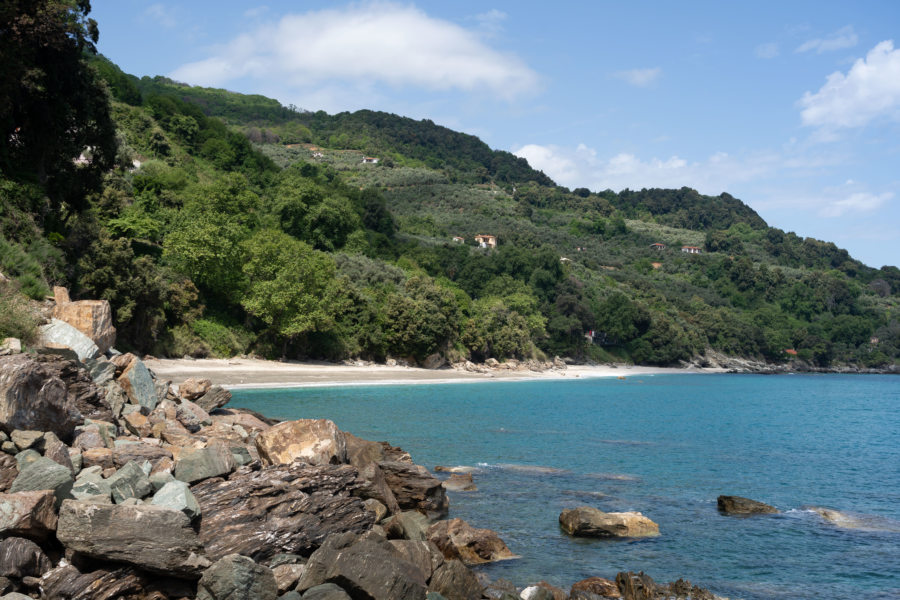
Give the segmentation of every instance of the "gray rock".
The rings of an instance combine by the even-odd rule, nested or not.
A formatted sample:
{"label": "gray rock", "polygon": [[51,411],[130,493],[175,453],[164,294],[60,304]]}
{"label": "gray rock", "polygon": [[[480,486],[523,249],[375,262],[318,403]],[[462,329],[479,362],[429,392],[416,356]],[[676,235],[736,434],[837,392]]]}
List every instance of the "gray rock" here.
{"label": "gray rock", "polygon": [[216,561],[210,568],[206,570],[198,583],[196,600],[277,600],[277,591],[275,577],[270,569],[256,563],[250,558],[236,554],[231,554]]}
{"label": "gray rock", "polygon": [[367,510],[373,513],[375,517],[375,523],[379,523],[387,514],[387,508],[379,501],[373,498],[368,498],[363,503]]}
{"label": "gray rock", "polygon": [[83,457],[81,451],[78,449],[70,448],[68,451],[71,464],[72,464],[73,470],[76,474],[80,472],[82,468],[83,464]]}
{"label": "gray rock", "polygon": [[738,515],[765,514],[779,513],[778,509],[770,505],[743,497],[722,495],[717,498],[717,506],[719,511],[725,514]]}
{"label": "gray rock", "polygon": [[170,472],[162,471],[163,472],[152,473],[149,475],[149,479],[155,491],[157,491],[170,482],[176,481],[174,477]]}
{"label": "gray rock", "polygon": [[302,599],[305,600],[351,600],[351,598],[342,588],[335,584],[330,583],[319,585],[309,589],[303,594]]}
{"label": "gray rock", "polygon": [[6,493],[0,494],[0,536],[18,536],[38,540],[43,540],[57,528],[56,499],[51,490],[38,490],[13,493]]}
{"label": "gray rock", "polygon": [[230,449],[234,462],[236,466],[243,466],[250,463],[253,459],[248,448],[241,446],[232,446]]}
{"label": "gray rock", "polygon": [[405,539],[419,541],[427,540],[427,533],[431,524],[428,518],[424,515],[416,511],[405,511],[393,516],[384,523],[385,530],[388,538],[393,539]]}
{"label": "gray rock", "polygon": [[123,413],[124,408],[128,405],[128,399],[124,391],[116,381],[110,380],[103,384],[102,388],[105,395],[105,400],[109,407],[114,418],[119,418]]}
{"label": "gray rock", "polygon": [[395,496],[401,509],[410,510],[416,510],[423,513],[431,519],[437,519],[446,516],[449,510],[449,503],[442,482],[429,473],[424,467],[403,462],[395,461],[383,461],[378,464],[383,473],[387,484]]}
{"label": "gray rock", "polygon": [[21,451],[32,449],[39,451],[43,450],[44,434],[42,431],[26,430],[17,430],[10,432],[10,438]]}
{"label": "gray rock", "polygon": [[71,470],[46,457],[42,457],[23,467],[9,489],[13,493],[22,491],[53,490],[58,502],[71,497],[70,493],[74,480]]}
{"label": "gray rock", "polygon": [[390,540],[389,543],[397,554],[405,560],[419,569],[426,581],[430,579],[435,571],[446,561],[441,551],[433,543],[426,541],[398,540]]}
{"label": "gray rock", "polygon": [[86,335],[68,323],[54,318],[48,324],[41,327],[39,331],[42,345],[49,348],[68,348],[75,352],[80,360],[97,357],[101,352],[97,345]]}
{"label": "gray rock", "polygon": [[436,570],[429,583],[429,591],[435,592],[454,600],[481,600],[483,587],[478,581],[473,572],[461,562],[457,560],[449,560]]}
{"label": "gray rock", "polygon": [[20,579],[24,577],[40,577],[52,567],[52,563],[37,544],[27,539],[13,537],[0,541],[0,576]]}
{"label": "gray rock", "polygon": [[116,471],[116,473],[107,479],[110,489],[110,493],[113,500],[117,504],[121,503],[130,498],[135,498],[139,500],[150,494],[153,488],[147,475],[138,463],[132,461]]}
{"label": "gray rock", "polygon": [[176,419],[180,422],[191,432],[197,432],[203,427],[213,423],[208,413],[198,405],[186,399],[182,399],[176,406]]}
{"label": "gray rock", "polygon": [[10,592],[10,593],[3,595],[0,600],[34,600],[29,596],[16,592]]}
{"label": "gray rock", "polygon": [[83,418],[76,405],[68,396],[67,384],[55,375],[53,371],[35,357],[27,354],[0,357],[0,421],[6,430],[29,430],[52,431],[63,439],[68,439],[75,427],[81,422]]}
{"label": "gray rock", "polygon": [[296,554],[286,553],[280,553],[271,557],[266,565],[271,569],[284,564],[305,564],[307,560],[306,558]]}
{"label": "gray rock", "polygon": [[294,591],[290,591],[278,597],[278,600],[302,600],[302,596],[298,592]]}
{"label": "gray rock", "polygon": [[61,506],[57,531],[57,538],[66,548],[93,558],[126,563],[154,572],[195,578],[209,563],[197,555],[201,548],[197,535],[191,527],[189,518],[181,512],[164,507],[148,505],[127,506],[117,505],[107,505],[67,500]]}
{"label": "gray rock", "polygon": [[183,448],[175,461],[174,475],[176,479],[189,483],[193,483],[205,479],[230,473],[234,468],[234,461],[230,449],[222,443],[212,443],[205,448]]}
{"label": "gray rock", "polygon": [[159,401],[152,375],[143,362],[134,357],[117,380],[131,403],[140,406],[147,411],[151,411],[155,408]]}
{"label": "gray rock", "polygon": [[95,500],[101,497],[111,500],[111,491],[110,482],[101,476],[102,469],[98,466],[87,468],[88,473],[79,475],[72,488],[71,494],[75,499],[84,500],[90,499]]}
{"label": "gray rock", "polygon": [[62,443],[56,435],[52,432],[47,432],[43,435],[44,439],[44,456],[53,460],[59,464],[68,468],[74,475],[76,470],[72,462],[68,446]]}
{"label": "gray rock", "polygon": [[205,411],[210,412],[216,409],[224,406],[230,401],[231,397],[230,391],[226,390],[219,386],[212,386],[204,395],[194,401],[198,405]]}
{"label": "gray rock", "polygon": [[8,454],[17,454],[18,450],[17,446],[11,441],[8,440],[1,443],[0,446],[0,450]]}
{"label": "gray rock", "polygon": [[27,449],[17,453],[14,458],[15,458],[19,471],[23,470],[28,465],[41,458],[41,454],[35,450],[31,449]]}
{"label": "gray rock", "polygon": [[162,486],[154,495],[151,501],[151,505],[165,506],[183,512],[192,521],[200,516],[201,510],[187,483],[173,480]]}
{"label": "gray rock", "polygon": [[116,369],[115,365],[103,356],[85,359],[83,362],[94,382],[98,385],[103,385],[114,378]]}

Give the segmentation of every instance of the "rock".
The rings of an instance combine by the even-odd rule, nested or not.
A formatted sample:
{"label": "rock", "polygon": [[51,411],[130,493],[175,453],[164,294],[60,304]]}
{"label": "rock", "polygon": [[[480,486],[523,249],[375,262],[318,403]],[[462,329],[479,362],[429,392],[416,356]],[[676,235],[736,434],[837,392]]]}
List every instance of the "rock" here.
{"label": "rock", "polygon": [[292,563],[279,565],[273,568],[272,571],[275,577],[276,585],[279,595],[291,589],[295,586],[305,570],[305,564]]}
{"label": "rock", "polygon": [[141,464],[147,461],[154,467],[162,461],[167,459],[171,460],[173,456],[171,451],[158,445],[154,445],[144,442],[122,443],[117,441],[112,453],[113,464],[117,467],[121,467],[132,461],[137,462]]}
{"label": "rock", "polygon": [[51,490],[59,501],[69,498],[74,479],[71,470],[46,457],[41,457],[22,468],[10,488],[11,493],[24,491]]}
{"label": "rock", "polygon": [[152,492],[153,488],[146,473],[142,469],[136,462],[132,461],[121,468],[113,475],[107,479],[110,489],[110,493],[113,501],[119,505],[128,499],[133,498],[141,500]]}
{"label": "rock", "polygon": [[61,564],[45,574],[39,582],[43,598],[53,599],[90,600],[156,600],[194,598],[194,584],[178,579],[147,573],[128,566],[104,568],[82,573],[74,566],[62,560]]}
{"label": "rock", "polygon": [[107,439],[101,433],[99,428],[95,425],[90,425],[86,426],[81,426],[75,429],[75,436],[71,447],[86,450],[94,448],[112,448],[111,440],[107,446]]}
{"label": "rock", "polygon": [[172,481],[176,481],[170,472],[159,472],[155,473],[151,473],[149,477],[151,484],[156,492],[160,489],[166,484]]}
{"label": "rock", "polygon": [[212,386],[210,379],[194,378],[189,378],[179,385],[178,393],[181,398],[186,399],[190,401],[194,401],[207,393]]}
{"label": "rock", "polygon": [[457,491],[464,492],[477,491],[477,487],[473,481],[473,477],[471,473],[452,473],[448,479],[443,482],[444,488],[449,491]]}
{"label": "rock", "polygon": [[445,366],[447,363],[446,357],[445,357],[440,353],[433,353],[425,358],[422,365],[425,369],[439,369]]}
{"label": "rock", "polygon": [[111,491],[110,482],[102,477],[101,473],[102,469],[98,466],[93,466],[83,471],[78,476],[72,488],[71,494],[75,499],[82,500],[96,500],[100,497],[111,500]]}
{"label": "rock", "polygon": [[123,411],[128,404],[128,399],[124,391],[116,381],[108,381],[101,386],[104,393],[104,398],[106,403],[109,407],[113,418],[118,418],[122,415]]}
{"label": "rock", "polygon": [[457,560],[451,560],[446,562],[433,574],[427,590],[440,594],[449,600],[481,600],[483,587],[478,581],[475,575],[461,562]]}
{"label": "rock", "polygon": [[0,357],[0,423],[7,432],[17,429],[29,430],[52,431],[64,439],[68,439],[75,427],[82,422],[83,417],[68,397],[65,383],[40,362],[26,354],[4,357]]}
{"label": "rock", "polygon": [[520,600],[518,591],[515,585],[510,581],[502,578],[487,582],[479,579],[485,586],[483,596],[492,600]]}
{"label": "rock", "polygon": [[220,442],[214,442],[204,448],[183,448],[175,458],[175,464],[174,475],[176,479],[189,483],[193,483],[209,478],[229,474],[234,468],[234,460],[229,448]]}
{"label": "rock", "polygon": [[427,539],[427,535],[430,522],[426,516],[416,511],[403,511],[393,516],[384,524],[386,533],[388,538],[423,541]]}
{"label": "rock", "polygon": [[38,490],[13,493],[0,493],[0,536],[5,537],[10,536],[25,537],[40,541],[46,538],[57,529],[56,498],[51,490]]}
{"label": "rock", "polygon": [[724,514],[735,515],[765,514],[778,513],[778,509],[770,505],[753,500],[737,496],[732,496],[720,495],[717,499],[718,510]]}
{"label": "rock", "polygon": [[203,513],[199,534],[209,558],[215,560],[230,553],[240,553],[261,562],[279,553],[290,553],[309,556],[330,534],[348,532],[358,534],[370,529],[374,520],[372,514],[364,509],[360,499],[351,495],[361,484],[353,467],[326,465],[315,466],[299,463],[281,466],[260,467],[259,462],[238,469],[225,480],[211,479],[195,484],[191,489]]}
{"label": "rock", "polygon": [[173,480],[163,485],[153,496],[151,503],[153,505],[165,506],[182,512],[192,521],[201,516],[201,510],[187,483],[181,481]]}
{"label": "rock", "polygon": [[150,420],[140,412],[136,411],[123,416],[122,421],[124,424],[126,429],[135,435],[141,437],[150,437],[152,430],[152,426]]}
{"label": "rock", "polygon": [[432,519],[440,518],[447,515],[449,508],[449,503],[444,489],[440,480],[431,475],[424,467],[397,461],[384,461],[378,464],[384,473],[387,484],[395,496],[401,509],[415,509]]}
{"label": "rock", "polygon": [[143,505],[132,506],[93,504],[66,499],[61,506],[56,538],[67,548],[93,558],[127,563],[150,571],[188,577],[197,576],[206,563],[196,555],[201,547],[198,537],[190,525],[190,520],[182,512],[159,506]]}
{"label": "rock", "polygon": [[42,457],[40,453],[32,449],[27,449],[17,453],[14,457],[19,471],[21,471],[26,467]]}
{"label": "rock", "polygon": [[0,542],[0,576],[20,579],[24,577],[40,577],[52,567],[52,563],[38,545],[32,541],[17,537],[11,537]]}
{"label": "rock", "polygon": [[385,506],[388,512],[394,514],[400,512],[400,506],[394,494],[388,485],[383,472],[377,464],[373,463],[369,463],[357,468],[361,477],[367,484],[359,491],[358,495],[363,498],[370,498],[378,501]]}
{"label": "rock", "polygon": [[383,518],[387,515],[387,508],[379,501],[373,498],[364,500],[363,504],[367,511],[372,512],[375,518],[374,523],[380,523]]}
{"label": "rock", "polygon": [[188,400],[182,400],[176,407],[176,418],[187,429],[192,432],[198,432],[202,427],[213,424],[208,413],[198,405]]}
{"label": "rock", "polygon": [[111,449],[103,447],[104,448],[90,448],[82,452],[82,468],[94,466],[99,466],[104,469],[110,468],[114,468],[113,452]]}
{"label": "rock", "polygon": [[433,543],[426,541],[400,540],[390,540],[390,544],[396,553],[397,553],[405,560],[419,569],[426,581],[430,579],[435,571],[444,563],[444,557],[440,551]]}
{"label": "rock", "polygon": [[656,584],[651,577],[641,572],[637,574],[630,572],[621,572],[616,575],[616,583],[623,599],[628,600],[662,600],[670,598],[685,598],[689,600],[720,600],[715,595],[704,589],[693,585],[688,581],[680,579],[675,582],[664,585]]}
{"label": "rock", "polygon": [[427,539],[436,545],[447,559],[457,559],[469,565],[517,558],[493,530],[485,529],[478,529],[471,526],[460,518],[437,522],[428,529]]}
{"label": "rock", "polygon": [[420,571],[395,553],[390,545],[369,540],[354,541],[343,536],[336,536],[330,539],[311,556],[306,569],[298,584],[296,590],[301,592],[324,583],[337,583],[353,598],[363,598],[401,600],[424,600],[426,593],[425,581]]}
{"label": "rock", "polygon": [[0,448],[4,453],[9,454],[14,454],[18,452],[18,449],[12,441],[6,440],[0,444]]}
{"label": "rock", "polygon": [[256,447],[261,458],[270,464],[289,464],[297,460],[314,465],[347,463],[346,441],[344,435],[331,420],[323,419],[301,419],[281,423],[270,428],[259,435],[256,440]]}
{"label": "rock", "polygon": [[196,600],[276,600],[277,594],[276,580],[271,570],[266,567],[257,564],[250,558],[236,554],[231,554],[220,559],[204,572],[198,584]]}
{"label": "rock", "polygon": [[77,472],[72,462],[68,447],[60,441],[58,437],[52,432],[43,433],[44,456],[69,469],[73,475]]}
{"label": "rock", "polygon": [[[350,596],[340,587],[331,583],[328,583],[316,586],[309,589],[303,594],[302,599],[305,600],[352,600]],[[287,600],[285,595],[279,600]]]}
{"label": "rock", "polygon": [[39,328],[40,342],[44,347],[54,349],[69,349],[75,352],[79,360],[84,360],[88,358],[95,358],[102,353],[97,345],[90,338],[73,326],[61,320],[54,318],[49,323]]}
{"label": "rock", "polygon": [[3,453],[0,456],[0,492],[4,492],[8,490],[12,483],[18,475],[18,470],[17,461],[10,455]]}
{"label": "rock", "polygon": [[75,328],[95,343],[101,354],[105,352],[115,344],[116,331],[113,326],[111,309],[107,300],[83,300],[74,302],[66,301],[60,302],[58,298],[51,317],[65,322]]}
{"label": "rock", "polygon": [[91,377],[95,384],[101,386],[115,378],[116,366],[102,355],[101,357],[85,359],[83,362]]}
{"label": "rock", "polygon": [[532,585],[523,589],[520,595],[521,600],[555,600],[554,596],[552,591],[544,587],[537,585]]}
{"label": "rock", "polygon": [[39,452],[43,450],[44,434],[42,431],[25,430],[15,430],[10,433],[10,438],[20,451],[33,448]]}
{"label": "rock", "polygon": [[581,537],[639,537],[654,536],[659,534],[658,525],[638,512],[606,513],[595,508],[586,506],[563,511],[559,517],[559,522],[562,529],[570,535]]}
{"label": "rock", "polygon": [[571,600],[595,600],[605,598],[621,598],[621,594],[615,581],[599,577],[590,577],[573,584],[569,593]]}
{"label": "rock", "polygon": [[154,382],[150,373],[142,361],[134,357],[123,370],[117,380],[131,403],[142,407],[148,411],[152,411],[158,403]]}
{"label": "rock", "polygon": [[17,338],[8,337],[1,340],[0,343],[0,356],[4,356],[22,353],[22,345],[21,340]]}
{"label": "rock", "polygon": [[371,441],[360,438],[348,432],[344,432],[345,441],[347,450],[347,462],[358,469],[362,469],[371,464],[376,464],[385,459],[384,449],[381,443]]}
{"label": "rock", "polygon": [[206,411],[209,412],[224,406],[230,401],[231,397],[230,391],[226,390],[219,386],[211,386],[204,395],[194,400],[195,403]]}

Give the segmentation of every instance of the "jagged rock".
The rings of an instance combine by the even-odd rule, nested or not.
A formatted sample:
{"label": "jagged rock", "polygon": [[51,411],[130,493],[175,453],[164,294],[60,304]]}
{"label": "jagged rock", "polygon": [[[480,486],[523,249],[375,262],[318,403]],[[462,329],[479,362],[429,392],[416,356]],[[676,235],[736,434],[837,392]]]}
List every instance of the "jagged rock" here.
{"label": "jagged rock", "polygon": [[116,370],[116,366],[102,355],[98,357],[86,359],[83,362],[95,384],[101,386],[114,378]]}
{"label": "jagged rock", "polygon": [[[352,600],[350,596],[338,585],[330,583],[319,585],[308,589],[303,595],[301,600]],[[288,600],[286,595],[278,600]]]}
{"label": "jagged rock", "polygon": [[540,581],[532,586],[529,586],[523,590],[522,597],[532,600],[536,600],[546,598],[546,600],[569,600],[569,595],[562,589],[552,585],[545,581]]}
{"label": "jagged rock", "polygon": [[384,525],[387,537],[393,539],[402,539],[422,541],[426,540],[430,523],[427,517],[423,514],[416,511],[403,511],[390,518]]}
{"label": "jagged rock", "polygon": [[111,500],[111,491],[110,482],[102,477],[102,469],[98,466],[94,466],[82,471],[77,478],[72,488],[71,494],[75,499],[82,500],[96,500],[98,497]]}
{"label": "jagged rock", "polygon": [[344,436],[347,450],[347,462],[361,470],[365,467],[371,464],[376,464],[385,459],[385,455],[384,448],[381,443],[367,440],[358,437],[348,432],[344,432]]}
{"label": "jagged rock", "polygon": [[693,585],[688,581],[680,579],[675,582],[665,585],[655,583],[651,577],[641,572],[637,574],[630,572],[621,572],[616,575],[616,583],[624,600],[666,600],[673,597],[691,600],[718,600],[716,596],[707,590]]}
{"label": "jagged rock", "polygon": [[104,469],[110,468],[114,468],[113,451],[108,448],[103,447],[101,448],[93,448],[87,449],[82,452],[82,467],[85,468],[95,466],[99,466]]}
{"label": "jagged rock", "polygon": [[84,300],[73,302],[65,300],[61,302],[58,298],[52,314],[53,318],[58,319],[67,323],[75,328],[90,339],[99,349],[99,353],[104,353],[115,344],[116,331],[113,325],[111,308],[107,300]]}
{"label": "jagged rock", "polygon": [[61,501],[70,497],[70,493],[74,480],[71,470],[46,457],[41,457],[20,469],[20,471],[10,488],[11,493],[26,491],[47,490],[53,490],[56,498]]}
{"label": "jagged rock", "polygon": [[180,481],[174,480],[164,484],[153,496],[151,503],[153,505],[165,506],[183,512],[192,521],[201,516],[201,510],[187,483]]}
{"label": "jagged rock", "polygon": [[11,456],[2,452],[0,455],[0,492],[4,492],[8,490],[12,483],[18,475],[18,468],[17,461]]}
{"label": "jagged rock", "polygon": [[510,581],[501,578],[491,581],[485,582],[479,579],[485,586],[483,593],[483,597],[493,600],[520,600],[516,586]]}
{"label": "jagged rock", "polygon": [[121,387],[116,381],[108,381],[101,385],[101,389],[104,393],[105,402],[109,407],[113,418],[117,419],[122,416],[123,411],[128,403],[128,399]]}
{"label": "jagged rock", "polygon": [[638,512],[606,513],[595,508],[586,506],[565,510],[559,515],[559,522],[562,529],[570,535],[581,537],[639,537],[654,536],[659,534],[658,525]]}
{"label": "jagged rock", "polygon": [[40,577],[51,568],[52,564],[46,555],[37,544],[30,540],[17,537],[11,537],[0,542],[0,576],[20,579],[24,577]]}
{"label": "jagged rock", "polygon": [[302,419],[280,423],[270,428],[256,437],[256,446],[261,458],[269,464],[289,464],[297,460],[314,465],[347,463],[346,441],[344,435],[331,420],[324,419]]}
{"label": "jagged rock", "polygon": [[212,386],[200,397],[193,401],[206,411],[210,412],[226,405],[231,400],[231,392],[219,386]]}
{"label": "jagged rock", "polygon": [[56,538],[67,548],[93,558],[127,563],[150,571],[182,576],[196,576],[205,565],[203,560],[195,554],[200,551],[201,546],[197,535],[190,525],[190,519],[182,512],[159,506],[141,505],[134,506],[97,504],[66,500],[61,506]]}
{"label": "jagged rock", "polygon": [[25,537],[41,541],[57,529],[56,498],[51,490],[38,490],[12,493],[0,493],[0,536],[14,536]]}
{"label": "jagged rock", "polygon": [[193,483],[209,478],[229,474],[234,468],[234,460],[229,448],[220,442],[213,442],[205,448],[183,448],[175,458],[175,465],[174,474],[175,478],[189,483]]}
{"label": "jagged rock", "polygon": [[43,364],[36,359],[26,354],[22,354],[0,358],[0,423],[7,432],[17,429],[26,430],[52,431],[62,438],[68,439],[74,429],[84,418],[68,397],[65,383]]}
{"label": "jagged rock", "polygon": [[98,426],[94,425],[82,426],[75,429],[75,437],[72,443],[72,447],[84,450],[95,448],[110,448],[113,444],[107,445],[106,437],[102,435]]}
{"label": "jagged rock", "polygon": [[255,460],[258,460],[258,454],[255,458],[248,447],[238,446],[231,446],[230,450],[236,466],[243,466],[248,464]]}
{"label": "jagged rock", "polygon": [[440,594],[449,600],[481,600],[483,587],[478,581],[475,575],[461,562],[457,560],[449,560],[436,570],[429,583],[428,590]]}
{"label": "jagged rock", "polygon": [[350,495],[361,485],[353,468],[345,465],[337,466],[327,465],[315,466],[298,463],[284,466],[260,467],[259,462],[238,469],[225,480],[211,479],[195,484],[191,489],[203,513],[199,534],[209,558],[215,560],[230,553],[240,553],[261,562],[279,553],[293,553],[308,556],[331,534],[345,532],[362,533],[373,525],[373,515],[364,509],[361,500]]}
{"label": "jagged rock", "polygon": [[21,340],[17,338],[8,337],[1,340],[0,343],[0,356],[4,356],[22,353],[22,345]]}
{"label": "jagged rock", "polygon": [[516,557],[494,531],[489,529],[478,529],[471,526],[460,518],[437,522],[428,529],[427,539],[435,544],[447,559],[457,559],[470,565],[509,559]]}
{"label": "jagged rock", "polygon": [[113,475],[106,480],[110,488],[110,492],[112,499],[116,504],[120,504],[129,498],[142,499],[151,493],[153,488],[146,473],[143,470],[136,462],[133,461],[128,463],[121,468]]}
{"label": "jagged rock", "polygon": [[387,508],[379,501],[373,498],[364,500],[363,504],[367,510],[373,513],[375,523],[380,523],[383,518],[387,515]]}
{"label": "jagged rock", "polygon": [[455,491],[466,492],[477,491],[477,487],[474,483],[472,473],[452,473],[448,479],[443,482],[444,488],[449,491]]}
{"label": "jagged rock", "polygon": [[577,582],[572,585],[569,595],[572,600],[596,600],[596,598],[622,598],[616,582],[610,580],[598,577],[591,577]]}
{"label": "jagged rock", "polygon": [[206,570],[198,583],[197,600],[275,600],[278,594],[275,578],[271,570],[266,567],[257,564],[250,558],[236,554],[231,554],[220,559]]}
{"label": "jagged rock", "polygon": [[210,416],[205,410],[195,403],[188,400],[183,400],[176,405],[176,419],[180,422],[191,432],[198,432],[202,427],[213,424]]}
{"label": "jagged rock", "polygon": [[150,420],[140,412],[136,411],[123,416],[121,420],[128,431],[139,437],[149,437],[152,432],[152,426]]}
{"label": "jagged rock", "polygon": [[120,443],[118,440],[112,452],[113,464],[117,467],[121,467],[132,461],[140,463],[147,461],[154,467],[161,461],[165,459],[172,459],[172,452],[167,449],[157,445],[154,445],[144,442]]}
{"label": "jagged rock", "polygon": [[14,457],[16,461],[18,470],[21,471],[28,465],[41,458],[41,454],[35,450],[31,449],[27,449],[17,453]]}
{"label": "jagged rock", "polygon": [[272,571],[275,577],[276,585],[279,595],[293,588],[297,583],[305,570],[305,564],[290,563],[292,564],[283,564],[273,567]]}
{"label": "jagged rock", "polygon": [[449,503],[442,482],[429,473],[424,467],[402,462],[389,460],[379,463],[388,486],[394,494],[401,509],[411,509],[418,510],[433,520],[447,515],[449,508]]}
{"label": "jagged rock", "polygon": [[296,589],[301,592],[324,583],[337,583],[352,597],[400,600],[424,600],[426,592],[425,579],[417,568],[400,557],[389,544],[368,540],[359,541],[345,535],[331,537],[311,557]]}
{"label": "jagged rock", "polygon": [[150,372],[141,360],[133,358],[123,370],[117,380],[131,403],[142,407],[148,411],[152,411],[158,403],[154,382]]}
{"label": "jagged rock", "polygon": [[229,425],[239,425],[245,430],[251,433],[265,431],[273,426],[255,415],[242,409],[217,409],[209,412],[214,423],[223,423]]}
{"label": "jagged rock", "polygon": [[83,573],[74,566],[63,561],[60,565],[45,574],[39,582],[43,598],[74,600],[157,600],[190,598],[194,596],[194,584],[180,579],[165,577],[140,571],[133,567],[105,568]]}
{"label": "jagged rock", "polygon": [[445,562],[443,554],[440,551],[433,543],[426,541],[400,540],[390,540],[389,542],[393,549],[397,553],[405,560],[419,569],[426,581],[430,579],[435,571]]}
{"label": "jagged rock", "polygon": [[44,434],[42,431],[27,430],[17,430],[10,432],[10,438],[20,451],[33,448],[39,452],[43,450]]}
{"label": "jagged rock", "polygon": [[102,353],[93,340],[73,326],[61,320],[54,318],[49,323],[40,327],[39,331],[41,344],[46,348],[57,349],[69,349],[75,352],[79,360],[84,360],[88,358],[94,358]]}
{"label": "jagged rock", "polygon": [[778,509],[770,505],[753,500],[737,496],[732,496],[720,495],[717,499],[718,510],[725,514],[737,514],[742,515],[779,513]]}
{"label": "jagged rock", "polygon": [[367,483],[364,487],[360,489],[358,495],[363,498],[370,498],[378,501],[386,507],[388,512],[394,514],[401,511],[400,506],[394,494],[388,485],[383,472],[377,464],[373,463],[369,463],[362,466],[358,466],[359,475]]}
{"label": "jagged rock", "polygon": [[58,437],[52,432],[46,432],[43,436],[44,456],[69,469],[74,474],[77,472],[72,462],[68,447],[60,441]]}
{"label": "jagged rock", "polygon": [[203,378],[190,378],[187,379],[179,385],[178,393],[181,398],[193,401],[207,393],[212,386],[211,380]]}

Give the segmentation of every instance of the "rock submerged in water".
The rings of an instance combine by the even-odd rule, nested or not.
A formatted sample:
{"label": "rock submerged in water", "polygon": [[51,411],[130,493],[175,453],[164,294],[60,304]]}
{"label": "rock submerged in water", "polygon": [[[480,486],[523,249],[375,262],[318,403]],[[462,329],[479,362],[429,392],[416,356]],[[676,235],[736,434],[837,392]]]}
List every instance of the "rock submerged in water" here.
{"label": "rock submerged in water", "polygon": [[622,537],[626,538],[637,537],[647,537],[659,535],[659,525],[638,512],[606,513],[595,508],[587,506],[582,506],[574,509],[564,510],[559,517],[560,526],[567,534],[578,537],[597,537],[601,538]]}
{"label": "rock submerged in water", "polygon": [[732,496],[720,495],[717,499],[718,510],[723,513],[729,515],[773,514],[779,512],[777,508],[761,502],[738,496]]}
{"label": "rock submerged in water", "polygon": [[476,529],[461,519],[456,518],[437,522],[428,529],[427,538],[437,546],[448,560],[457,559],[469,565],[479,564],[496,561],[518,558],[499,537],[495,531],[488,529]]}

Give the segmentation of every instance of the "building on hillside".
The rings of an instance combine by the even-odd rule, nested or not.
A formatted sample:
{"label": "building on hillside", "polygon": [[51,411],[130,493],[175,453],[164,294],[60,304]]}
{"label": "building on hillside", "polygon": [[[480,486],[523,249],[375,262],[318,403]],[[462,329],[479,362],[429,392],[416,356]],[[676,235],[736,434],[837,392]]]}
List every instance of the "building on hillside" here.
{"label": "building on hillside", "polygon": [[376,164],[379,162],[379,158],[375,157],[364,157],[362,161],[362,163],[367,164]]}
{"label": "building on hillside", "polygon": [[466,239],[460,236],[454,236],[451,240],[455,243],[464,243]]}
{"label": "building on hillside", "polygon": [[701,252],[701,248],[696,246],[682,246],[681,248],[681,252],[691,254],[700,254]]}
{"label": "building on hillside", "polygon": [[497,244],[496,236],[492,235],[483,234],[479,234],[474,236],[475,241],[480,247],[485,248],[496,248]]}
{"label": "building on hillside", "polygon": [[653,249],[658,250],[662,250],[666,249],[666,245],[662,243],[656,243],[650,244],[650,248]]}

